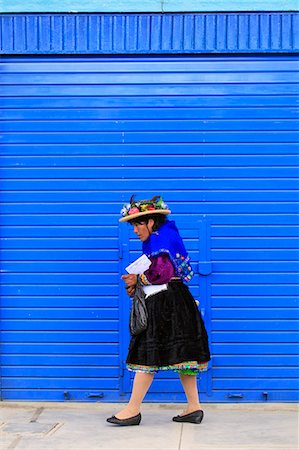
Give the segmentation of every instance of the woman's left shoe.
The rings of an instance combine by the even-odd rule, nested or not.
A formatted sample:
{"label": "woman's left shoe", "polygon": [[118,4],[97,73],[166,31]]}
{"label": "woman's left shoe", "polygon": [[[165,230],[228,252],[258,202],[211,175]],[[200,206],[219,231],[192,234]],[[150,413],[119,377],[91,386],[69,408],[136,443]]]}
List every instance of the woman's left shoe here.
{"label": "woman's left shoe", "polygon": [[173,417],[173,419],[172,420],[176,422],[185,422],[199,424],[202,422],[204,416],[204,412],[202,410],[198,410],[193,412],[192,413],[180,416],[180,415]]}
{"label": "woman's left shoe", "polygon": [[139,413],[138,415],[125,419],[120,419],[114,416],[107,418],[107,422],[118,425],[122,426],[126,426],[139,425],[141,421],[141,414]]}

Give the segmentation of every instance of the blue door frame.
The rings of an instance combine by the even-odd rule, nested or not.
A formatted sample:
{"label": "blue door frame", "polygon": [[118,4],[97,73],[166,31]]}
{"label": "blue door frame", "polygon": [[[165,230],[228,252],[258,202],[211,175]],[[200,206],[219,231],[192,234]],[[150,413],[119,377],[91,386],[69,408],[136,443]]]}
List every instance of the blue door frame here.
{"label": "blue door frame", "polygon": [[[192,266],[196,272],[195,280],[190,287],[191,291],[195,298],[199,300],[199,305],[209,336],[211,331],[210,288],[210,282],[211,266],[209,244],[210,246],[209,233],[210,228],[206,216],[202,216],[202,218],[190,224],[186,224],[180,227],[183,238],[185,234],[192,236],[197,243],[197,251],[192,251],[196,254],[196,258],[192,257]],[[125,361],[130,338],[128,329],[130,305],[131,301],[126,294],[122,283],[120,283],[120,339],[121,395],[127,398],[132,389],[133,374],[126,369]],[[184,394],[179,382],[176,374],[168,373],[160,373],[156,375],[155,380],[147,395],[146,400],[151,401],[162,401],[179,402],[185,400]],[[134,239],[132,231],[128,224],[123,224],[119,227],[120,245],[120,277],[125,271],[125,267],[139,256],[141,251],[136,250],[141,244],[134,245]],[[208,371],[204,373],[198,378],[199,386],[199,392],[206,396],[210,396],[212,392],[212,364],[210,361]],[[169,378],[172,387],[174,385],[173,392],[164,392],[163,383],[165,380],[169,384]]]}

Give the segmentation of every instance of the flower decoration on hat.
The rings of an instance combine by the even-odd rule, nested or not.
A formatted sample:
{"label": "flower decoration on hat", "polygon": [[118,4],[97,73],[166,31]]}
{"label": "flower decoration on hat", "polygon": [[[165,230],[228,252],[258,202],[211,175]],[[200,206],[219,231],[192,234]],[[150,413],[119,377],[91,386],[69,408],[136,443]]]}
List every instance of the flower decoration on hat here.
{"label": "flower decoration on hat", "polygon": [[149,200],[145,200],[135,201],[135,195],[132,195],[129,203],[124,204],[124,205],[120,212],[122,216],[120,220],[122,222],[131,220],[140,216],[159,213],[162,214],[170,214],[171,211],[168,208],[167,204],[163,200],[161,196],[155,196]]}

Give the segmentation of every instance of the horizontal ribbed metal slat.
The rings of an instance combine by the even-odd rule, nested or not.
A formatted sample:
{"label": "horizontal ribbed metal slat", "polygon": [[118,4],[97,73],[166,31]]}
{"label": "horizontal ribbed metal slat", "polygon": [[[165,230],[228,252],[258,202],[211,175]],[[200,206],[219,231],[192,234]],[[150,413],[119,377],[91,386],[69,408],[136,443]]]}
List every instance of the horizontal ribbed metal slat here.
{"label": "horizontal ribbed metal slat", "polygon": [[[213,271],[206,278],[197,274],[190,287],[196,296],[200,285],[201,303],[205,305],[213,355],[210,390],[201,394],[204,401],[232,401],[229,395],[242,394],[245,401],[263,401],[265,391],[271,401],[295,401],[297,384],[293,368],[296,362],[295,306],[298,295],[298,184],[297,59],[293,57],[229,57],[110,58],[72,57],[59,58],[49,57],[3,58],[1,62],[2,195],[2,351],[3,399],[63,400],[64,396],[77,400],[88,400],[90,394],[97,394],[106,401],[118,401],[124,388],[121,373],[125,350],[122,341],[128,338],[126,324],[121,322],[124,294],[119,285],[119,229],[117,220],[122,203],[135,191],[140,198],[160,193],[170,205],[197,268],[201,265],[199,230],[203,220],[207,220],[207,232],[200,235],[207,243]],[[181,401],[183,397],[176,380],[166,376],[157,382],[148,396],[148,400]],[[131,241],[132,254],[139,255],[140,243]],[[171,391],[164,392],[165,381]]]}

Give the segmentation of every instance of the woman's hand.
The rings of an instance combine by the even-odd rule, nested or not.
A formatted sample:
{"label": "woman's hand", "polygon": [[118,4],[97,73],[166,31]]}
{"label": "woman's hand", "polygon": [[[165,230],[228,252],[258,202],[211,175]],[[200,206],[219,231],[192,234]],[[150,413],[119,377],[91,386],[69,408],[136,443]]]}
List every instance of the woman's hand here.
{"label": "woman's hand", "polygon": [[126,290],[129,297],[133,297],[135,293],[135,287],[128,287],[127,285]]}
{"label": "woman's hand", "polygon": [[135,287],[137,283],[137,275],[133,274],[128,274],[130,275],[123,275],[121,278],[125,281],[127,293],[130,297],[134,295],[135,291]]}
{"label": "woman's hand", "polygon": [[125,282],[127,287],[132,287],[136,286],[137,282],[137,275],[135,274],[127,274],[129,275],[124,275],[121,277]]}

